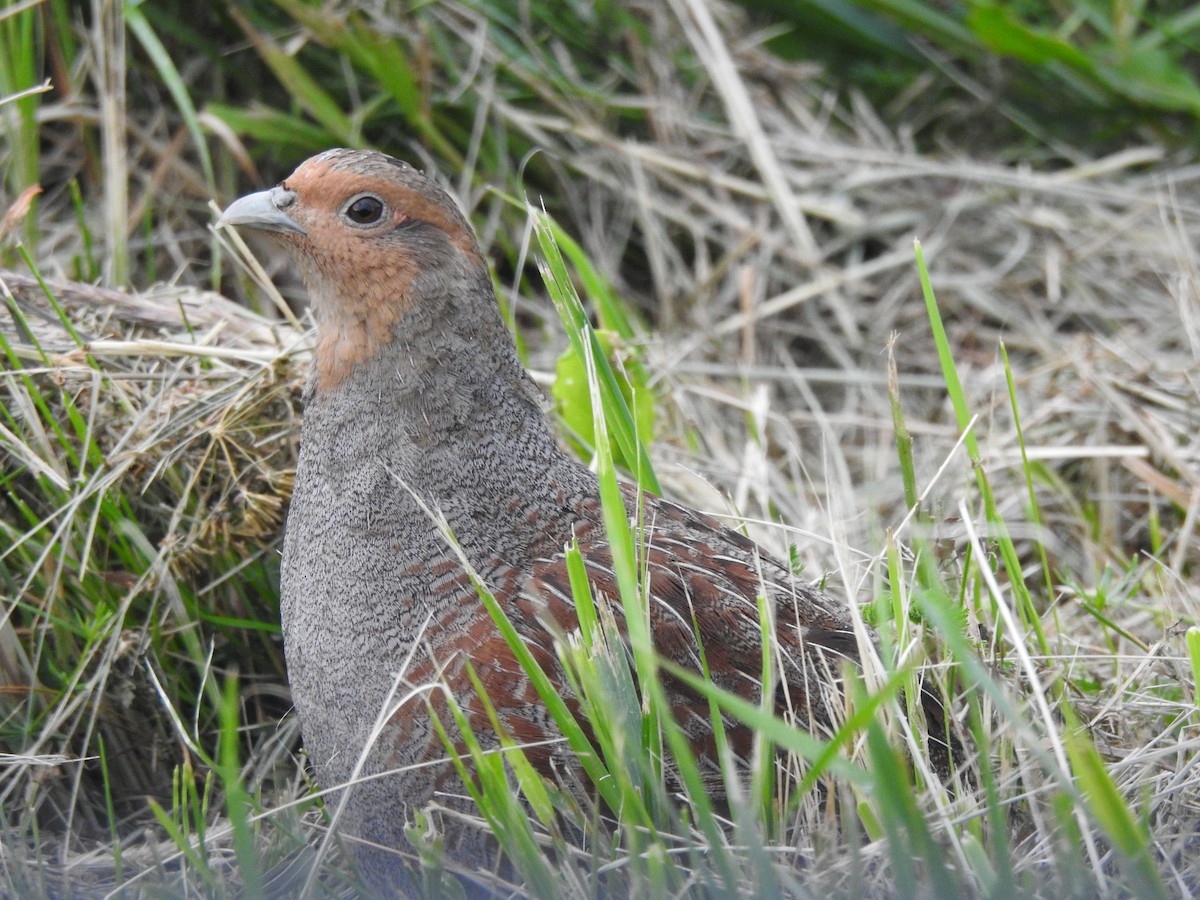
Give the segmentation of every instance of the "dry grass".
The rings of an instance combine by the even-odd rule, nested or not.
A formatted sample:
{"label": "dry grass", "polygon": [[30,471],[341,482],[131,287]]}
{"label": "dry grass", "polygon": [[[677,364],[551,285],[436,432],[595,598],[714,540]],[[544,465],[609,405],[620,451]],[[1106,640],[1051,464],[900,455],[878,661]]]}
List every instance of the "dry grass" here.
{"label": "dry grass", "polygon": [[[723,514],[736,510],[763,544],[785,555],[793,543],[806,571],[854,603],[884,597],[886,536],[899,540],[911,576],[913,553],[933,554],[945,584],[958,587],[974,647],[1017,719],[991,694],[980,701],[1018,885],[1031,894],[1062,894],[1077,875],[1086,893],[1126,890],[1111,832],[1066,748],[1060,702],[1070,701],[1127,807],[1150,830],[1152,855],[1167,892],[1184,896],[1200,887],[1197,693],[1183,632],[1200,617],[1200,356],[1199,171],[1149,146],[1053,167],[960,156],[952,141],[922,153],[861,98],[832,96],[812,70],[782,63],[760,49],[736,12],[708,0],[637,6],[648,40],[609,94],[590,100],[529,78],[536,106],[495,88],[513,64],[468,6],[432,3],[426,19],[459,36],[470,74],[437,90],[477,93],[477,127],[458,171],[447,171],[498,264],[500,292],[521,324],[533,369],[548,374],[564,341],[528,268],[529,229],[498,194],[519,183],[516,159],[482,166],[480,131],[503,130],[538,146],[556,189],[555,215],[617,291],[655,325],[637,339],[661,400],[653,456],[667,493]],[[275,621],[274,562],[295,456],[309,337],[207,231],[206,176],[161,109],[117,110],[101,76],[122,61],[81,57],[79,95],[43,106],[42,152],[50,178],[32,254],[61,315],[10,249],[1,279],[11,312],[0,323],[9,358],[0,376],[6,414],[0,421],[0,578],[5,614],[0,630],[0,771],[5,887],[12,894],[102,893],[128,880],[130,896],[167,881],[173,891],[220,896],[241,881],[231,824],[198,800],[173,772],[216,766],[220,689],[231,670],[240,669],[243,781],[261,804],[261,863],[270,866],[321,826],[299,773]],[[1017,592],[994,555],[1002,537],[988,521],[950,402],[913,264],[912,239],[922,241],[989,483],[1020,560],[1045,639],[1011,615]],[[87,195],[78,219],[63,184],[91,162],[65,123],[77,115],[101,123],[106,164],[128,166],[130,197]],[[891,893],[886,840],[848,851],[819,847],[818,891]],[[971,824],[990,815],[986,799],[940,808],[927,792],[921,804],[961,867],[978,872]],[[913,445],[921,515],[908,515],[888,384],[890,351]],[[111,278],[127,263],[134,284],[158,277],[171,287],[122,292],[71,283],[87,258]],[[226,296],[253,299],[257,312],[203,291],[217,265]],[[645,115],[636,137],[617,113],[626,106]],[[1080,788],[1066,813],[1046,798]],[[180,860],[186,844],[208,863]],[[147,795],[166,811],[147,819]],[[1016,386],[1009,395],[1002,345]]]}

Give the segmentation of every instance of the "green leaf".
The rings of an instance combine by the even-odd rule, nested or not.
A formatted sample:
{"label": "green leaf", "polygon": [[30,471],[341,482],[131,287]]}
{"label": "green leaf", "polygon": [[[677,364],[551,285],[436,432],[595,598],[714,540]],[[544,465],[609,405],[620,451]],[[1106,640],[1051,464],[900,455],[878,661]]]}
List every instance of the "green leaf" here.
{"label": "green leaf", "polygon": [[[594,366],[598,387],[599,406],[590,406],[594,417],[597,410],[602,411],[606,438],[609,434],[625,459],[633,461],[632,471],[643,488],[658,494],[661,490],[645,447],[645,436],[639,432],[638,426],[595,332],[591,327],[582,303],[566,266],[555,232],[553,221],[544,211],[528,205],[527,210],[534,222],[535,232],[544,258],[539,261],[539,270],[565,329],[573,352],[584,366]],[[593,433],[597,440],[594,445],[598,451],[600,435]]]}
{"label": "green leaf", "polygon": [[[574,442],[577,450],[589,450],[597,444],[586,367],[580,357],[569,347],[559,357],[556,366],[556,376],[552,391],[556,410],[574,435],[582,440]],[[599,344],[616,377],[617,385],[633,416],[638,436],[645,436],[653,433],[656,416],[654,397],[646,370],[639,361],[624,352],[622,341],[614,331],[595,331]],[[622,447],[613,447],[615,462],[627,469],[634,470],[637,461],[628,459]]]}
{"label": "green leaf", "polygon": [[1011,57],[1030,64],[1039,65],[1054,61],[1060,62],[1080,71],[1091,72],[1094,65],[1091,59],[1069,42],[1026,25],[1007,8],[989,4],[978,4],[973,6],[967,18],[968,24],[988,49],[999,55]]}
{"label": "green leaf", "polygon": [[1166,51],[1156,48],[1144,48],[1119,58],[1109,51],[1099,56],[1097,71],[1110,89],[1136,103],[1161,108],[1200,114],[1200,87],[1186,70]]}

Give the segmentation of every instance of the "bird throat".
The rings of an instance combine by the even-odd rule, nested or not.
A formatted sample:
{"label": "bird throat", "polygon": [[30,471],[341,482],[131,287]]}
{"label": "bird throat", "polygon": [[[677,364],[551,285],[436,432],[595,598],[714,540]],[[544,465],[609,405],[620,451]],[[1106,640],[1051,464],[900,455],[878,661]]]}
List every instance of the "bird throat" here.
{"label": "bird throat", "polygon": [[[393,340],[393,330],[408,305],[395,299],[383,303],[368,295],[354,298],[336,297],[332,301],[337,307],[336,314],[318,314],[318,331],[315,350],[317,385],[319,391],[333,390],[349,378],[355,370],[379,356]],[[331,301],[326,299],[316,308],[320,309]]]}
{"label": "bird throat", "polygon": [[[544,398],[520,364],[510,333],[499,315],[490,291],[476,302],[453,303],[442,297],[438,303],[410,304],[397,299],[347,302],[340,297],[313,297],[318,321],[314,378],[306,417],[316,409],[323,420],[370,422],[369,434],[390,425],[390,432],[378,431],[382,446],[408,445],[415,450],[477,439],[479,423],[498,422],[501,434],[512,424],[545,432],[545,443],[555,446],[542,411]],[[470,326],[449,321],[450,317],[470,319]]]}

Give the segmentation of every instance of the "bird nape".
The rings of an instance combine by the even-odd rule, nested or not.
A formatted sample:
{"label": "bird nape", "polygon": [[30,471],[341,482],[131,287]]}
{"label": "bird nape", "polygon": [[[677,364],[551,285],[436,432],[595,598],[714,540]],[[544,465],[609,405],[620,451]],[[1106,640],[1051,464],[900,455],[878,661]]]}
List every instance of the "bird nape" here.
{"label": "bird nape", "polygon": [[[280,185],[231,203],[218,223],[269,232],[285,245],[306,283],[317,326],[314,373],[307,396],[299,460],[284,541],[280,602],[288,671],[306,749],[322,786],[342,788],[328,803],[339,829],[354,838],[359,868],[374,890],[384,895],[409,885],[411,846],[405,831],[436,795],[441,809],[471,811],[471,800],[432,717],[448,723],[452,697],[483,750],[501,746],[496,725],[544,775],[579,774],[578,756],[564,741],[556,719],[479,596],[479,578],[568,709],[592,734],[557,645],[580,628],[566,549],[577,546],[592,594],[623,632],[623,612],[596,474],[561,448],[544,413],[544,398],[525,371],[496,303],[489,272],[470,225],[447,194],[419,170],[376,151],[334,149],[307,160]],[[708,676],[717,687],[757,704],[761,701],[764,629],[759,597],[766,597],[776,712],[820,738],[829,735],[843,719],[843,670],[873,638],[843,604],[802,579],[743,535],[704,514],[626,486],[626,513],[639,525],[639,565],[653,650],[668,664]],[[714,716],[709,701],[683,678],[664,675],[661,684],[671,716],[695,754],[705,787],[721,803],[726,781],[713,724],[717,718],[734,758],[751,757],[755,732],[731,716]],[[464,869],[492,866],[497,850],[487,833],[445,813],[438,823],[447,856]],[[922,691],[934,767],[947,774],[962,749],[935,693]]]}

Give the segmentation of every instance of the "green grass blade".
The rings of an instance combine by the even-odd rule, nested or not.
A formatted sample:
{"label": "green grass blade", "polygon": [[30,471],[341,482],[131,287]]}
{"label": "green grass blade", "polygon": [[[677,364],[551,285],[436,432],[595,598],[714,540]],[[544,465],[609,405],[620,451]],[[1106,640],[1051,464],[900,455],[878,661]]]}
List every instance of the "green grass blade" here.
{"label": "green grass blade", "polygon": [[1164,900],[1169,896],[1151,856],[1151,838],[1122,797],[1098,752],[1082,727],[1070,705],[1064,702],[1061,707],[1066,720],[1064,739],[1068,755],[1088,809],[1124,860],[1137,890],[1137,897]]}
{"label": "green grass blade", "polygon": [[581,360],[591,359],[596,372],[598,392],[592,403],[599,403],[606,414],[595,421],[609,428],[626,459],[634,462],[634,473],[641,486],[655,493],[662,492],[643,442],[637,433],[636,421],[621,392],[616,376],[608,362],[598,339],[589,324],[582,304],[572,282],[556,240],[551,221],[545,213],[529,206],[528,211],[535,224],[535,232],[544,257],[539,262],[539,269],[565,328],[573,350]]}
{"label": "green grass blade", "polygon": [[1192,626],[1187,629],[1185,640],[1193,681],[1193,692],[1195,704],[1200,708],[1200,627]]}
{"label": "green grass blade", "polygon": [[219,709],[220,731],[217,773],[224,789],[226,813],[229,819],[233,835],[233,848],[238,864],[243,893],[248,897],[263,896],[263,878],[258,856],[256,831],[252,821],[255,812],[243,782],[239,757],[239,692],[237,675],[233,672],[226,680]]}
{"label": "green grass blade", "polygon": [[1050,650],[1041,619],[1025,582],[1022,567],[1008,530],[998,511],[979,448],[966,398],[930,280],[920,242],[915,240],[914,245],[919,277],[928,317],[935,342],[942,373],[960,430],[964,433],[964,444],[972,462],[980,495],[983,500],[988,523],[1001,554],[1007,574],[1016,596],[1016,606],[1024,623],[1035,635],[1041,653],[1049,655]]}
{"label": "green grass blade", "polygon": [[212,161],[194,103],[180,73],[166,48],[151,27],[140,8],[143,0],[127,0],[125,7],[125,22],[149,57],[159,77],[169,92],[192,139],[200,162],[206,185],[211,193],[216,194],[216,185]]}
{"label": "green grass blade", "polygon": [[293,99],[327,131],[333,140],[344,146],[357,147],[363,144],[361,134],[350,118],[343,113],[340,105],[293,56],[288,53],[272,39],[260,31],[236,8],[229,8],[229,14],[241,27],[261,57]]}

